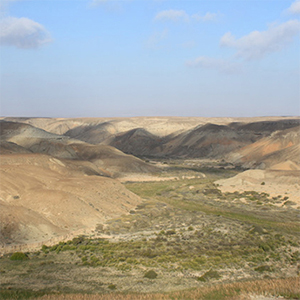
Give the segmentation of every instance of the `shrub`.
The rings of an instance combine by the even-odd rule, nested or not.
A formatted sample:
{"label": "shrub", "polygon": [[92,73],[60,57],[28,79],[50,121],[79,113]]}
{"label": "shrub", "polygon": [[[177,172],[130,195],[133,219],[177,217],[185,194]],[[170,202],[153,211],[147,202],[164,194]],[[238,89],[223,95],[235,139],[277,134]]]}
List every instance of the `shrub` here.
{"label": "shrub", "polygon": [[263,266],[256,267],[254,270],[260,273],[266,272],[264,271],[271,272],[272,270],[272,268],[270,266],[266,265],[261,265]]}
{"label": "shrub", "polygon": [[82,244],[83,243],[85,239],[84,236],[81,236],[73,238],[72,242],[74,246],[75,245]]}
{"label": "shrub", "polygon": [[169,230],[164,234],[168,235],[172,235],[176,234],[176,231],[173,229]]}
{"label": "shrub", "polygon": [[219,279],[221,277],[217,271],[210,270],[208,271],[203,275],[202,276],[197,278],[198,281],[206,282],[207,281],[210,279]]}
{"label": "shrub", "polygon": [[46,253],[47,250],[48,252],[48,247],[46,245],[42,245],[42,246],[41,250]]}
{"label": "shrub", "polygon": [[12,254],[10,258],[10,260],[27,260],[29,259],[27,255],[25,253],[21,252],[16,252]]}
{"label": "shrub", "polygon": [[115,290],[116,289],[116,285],[115,284],[112,284],[108,285],[108,288],[111,290]]}
{"label": "shrub", "polygon": [[158,276],[156,272],[152,270],[150,270],[146,272],[144,276],[146,278],[150,279],[154,279]]}

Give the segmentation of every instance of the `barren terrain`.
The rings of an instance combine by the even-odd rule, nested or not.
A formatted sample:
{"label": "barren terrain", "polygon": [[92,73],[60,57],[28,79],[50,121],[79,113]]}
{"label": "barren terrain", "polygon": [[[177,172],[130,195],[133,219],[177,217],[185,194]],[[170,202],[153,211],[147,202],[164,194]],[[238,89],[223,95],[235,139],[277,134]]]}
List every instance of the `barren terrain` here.
{"label": "barren terrain", "polygon": [[[130,293],[148,293],[144,295],[129,294],[128,299],[189,299],[258,299],[265,291],[270,299],[281,296],[287,299],[298,299],[297,287],[300,268],[299,210],[300,206],[300,118],[194,118],[162,117],[158,118],[53,119],[39,118],[3,118],[0,122],[0,249],[1,297],[20,299],[48,294],[44,299],[57,299],[59,293],[90,293],[120,299]],[[257,282],[257,286],[265,286],[264,292],[249,282]]]}

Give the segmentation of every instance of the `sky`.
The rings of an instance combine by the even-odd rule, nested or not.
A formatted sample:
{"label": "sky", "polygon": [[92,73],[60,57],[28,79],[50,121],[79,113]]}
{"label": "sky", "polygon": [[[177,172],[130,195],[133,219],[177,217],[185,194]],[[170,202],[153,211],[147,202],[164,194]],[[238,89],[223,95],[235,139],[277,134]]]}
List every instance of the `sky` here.
{"label": "sky", "polygon": [[273,116],[297,116],[300,112],[300,1],[276,0],[218,0],[183,0],[179,1],[165,0],[29,0],[0,0],[0,116],[29,117],[116,117],[151,116],[234,117]]}

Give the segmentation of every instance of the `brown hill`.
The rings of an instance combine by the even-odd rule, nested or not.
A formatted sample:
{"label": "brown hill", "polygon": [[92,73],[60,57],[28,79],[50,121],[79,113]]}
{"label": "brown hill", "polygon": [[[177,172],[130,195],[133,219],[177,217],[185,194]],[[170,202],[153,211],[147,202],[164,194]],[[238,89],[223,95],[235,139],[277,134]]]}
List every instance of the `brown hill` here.
{"label": "brown hill", "polygon": [[166,138],[159,137],[154,135],[150,133],[146,130],[142,128],[137,128],[124,133],[120,133],[106,140],[105,143],[106,143],[126,153],[132,154],[138,156],[152,156],[159,155],[162,150],[162,146],[165,142]]}
{"label": "brown hill", "polygon": [[175,157],[206,158],[214,158],[223,157],[227,153],[235,149],[243,146],[249,143],[251,139],[248,135],[242,134],[235,130],[225,125],[205,124],[205,125],[197,127],[172,138],[163,146],[163,153],[170,156]]}
{"label": "brown hill", "polygon": [[45,241],[55,237],[79,231],[91,232],[98,224],[103,223],[106,219],[126,213],[140,202],[139,198],[124,188],[119,182],[112,179],[99,176],[87,176],[86,172],[75,166],[75,173],[70,166],[71,162],[62,161],[46,155],[34,154],[17,154],[15,155],[2,155],[0,167],[1,177],[0,204],[0,241],[1,245],[31,243]]}
{"label": "brown hill", "polygon": [[229,127],[240,131],[247,132],[253,132],[257,134],[269,134],[276,131],[281,130],[285,130],[287,129],[296,127],[300,125],[300,119],[291,119],[288,118],[280,120],[280,119],[273,121],[263,121],[246,123],[236,122],[232,123],[228,125]]}
{"label": "brown hill", "polygon": [[47,154],[57,158],[64,159],[87,161],[91,162],[98,167],[101,174],[106,174],[110,173],[114,176],[118,176],[122,173],[141,173],[158,172],[157,168],[148,164],[137,158],[130,155],[127,155],[112,147],[104,145],[93,145],[74,139],[68,137],[50,133],[27,124],[1,121],[0,124],[1,141],[13,143],[31,152],[36,153]]}
{"label": "brown hill", "polygon": [[219,158],[223,157],[228,153],[257,141],[273,132],[280,130],[284,130],[288,128],[294,128],[299,126],[299,120],[289,119],[284,120],[247,123],[231,123],[227,125],[210,124],[200,125],[193,129],[176,136],[165,143],[163,153],[176,157],[190,157],[194,158],[198,157],[215,158]]}
{"label": "brown hill", "polygon": [[83,141],[93,144],[98,144],[102,142],[113,135],[117,133],[117,131],[116,127],[112,124],[108,122],[104,122],[96,125],[81,125],[69,130],[65,133],[65,135]]}
{"label": "brown hill", "polygon": [[267,193],[270,197],[274,197],[275,199],[279,199],[278,205],[283,205],[287,200],[287,199],[293,202],[299,206],[300,204],[300,173],[299,169],[297,170],[248,170],[241,173],[231,178],[219,180],[215,182],[223,193],[230,192],[232,193],[236,191],[240,192],[251,191],[255,191],[259,193]]}
{"label": "brown hill", "polygon": [[[68,119],[26,118],[21,118],[20,122],[31,124],[53,132],[64,132],[68,137],[83,141],[93,144],[107,144],[115,147],[127,153],[133,154],[137,156],[163,156],[200,158],[204,157],[215,158],[224,157],[225,154],[255,142],[273,132],[280,130],[285,130],[299,125],[299,118],[275,117],[243,118],[191,118],[169,117],[136,117],[134,118],[90,118]],[[20,119],[13,118],[7,119],[16,121]]]}
{"label": "brown hill", "polygon": [[23,147],[16,144],[12,142],[8,142],[6,141],[0,140],[0,154],[4,154],[21,153],[31,153],[31,151],[26,149]]}
{"label": "brown hill", "polygon": [[[220,158],[230,152],[250,144],[276,131],[291,128],[299,125],[299,119],[291,119],[285,118],[277,120],[267,120],[256,122],[247,123],[243,122],[233,122],[226,124],[220,124],[230,120],[230,119],[217,120],[219,124],[207,123],[203,125],[203,119],[199,118],[200,125],[181,132],[175,131],[179,128],[174,125],[174,119],[164,120],[164,124],[168,129],[169,135],[161,136],[162,130],[157,130],[159,126],[163,126],[162,119],[158,119],[158,125],[150,124],[148,119],[143,121],[132,118],[125,120],[114,120],[96,125],[84,126],[77,127],[67,132],[68,136],[77,138],[92,143],[99,143],[111,145],[124,152],[130,154],[137,156],[160,157],[195,158]],[[134,126],[143,123],[145,127],[139,127],[125,131],[121,131]],[[178,118],[177,122],[184,127],[180,122],[183,121]],[[169,129],[173,127],[173,131]]]}
{"label": "brown hill", "polygon": [[229,159],[235,163],[239,163],[248,168],[262,167],[263,168],[269,167],[275,164],[289,160],[293,161],[297,164],[300,164],[300,125],[289,129],[277,131],[239,150],[234,152],[229,155]]}
{"label": "brown hill", "polygon": [[53,140],[57,139],[66,141],[69,140],[69,137],[59,135],[51,133],[39,128],[34,127],[34,126],[23,123],[8,121],[0,120],[0,135],[2,140],[5,140],[18,139],[19,136],[21,139],[28,138],[41,138],[49,140]]}
{"label": "brown hill", "polygon": [[8,118],[1,118],[7,121],[19,122],[26,123],[45,130],[52,133],[63,134],[69,130],[78,127],[83,127],[87,126],[89,127],[96,126],[102,123],[108,123],[114,126],[117,132],[116,133],[126,132],[127,131],[138,128],[143,128],[154,135],[161,136],[165,136],[173,133],[177,133],[189,130],[197,126],[209,123],[220,125],[227,125],[234,122],[244,124],[272,121],[276,122],[282,120],[293,119],[297,120],[299,117],[255,117],[241,118],[221,117],[217,118],[199,117],[146,117],[118,118],[14,118],[10,117]]}
{"label": "brown hill", "polygon": [[64,134],[67,131],[75,127],[85,124],[84,120],[80,119],[57,118],[29,118],[11,117],[10,117],[3,118],[3,121],[7,121],[28,124],[33,126],[44,130],[48,132],[60,135]]}
{"label": "brown hill", "polygon": [[73,144],[69,146],[76,152],[79,159],[86,160],[92,162],[99,167],[104,169],[112,173],[116,177],[124,173],[147,173],[158,172],[159,169],[131,155],[127,155],[113,147],[104,145],[77,144]]}

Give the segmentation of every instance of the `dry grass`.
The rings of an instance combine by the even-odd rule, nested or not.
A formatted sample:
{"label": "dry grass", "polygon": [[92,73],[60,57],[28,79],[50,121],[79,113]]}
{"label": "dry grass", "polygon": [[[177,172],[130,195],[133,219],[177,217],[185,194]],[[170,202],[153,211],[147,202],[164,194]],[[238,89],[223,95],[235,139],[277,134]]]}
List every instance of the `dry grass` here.
{"label": "dry grass", "polygon": [[268,296],[283,297],[286,299],[299,299],[300,295],[300,282],[299,278],[290,278],[286,279],[268,279],[252,281],[232,283],[228,284],[221,284],[213,286],[209,286],[187,291],[182,291],[165,294],[121,294],[115,293],[100,295],[77,294],[61,295],[46,295],[37,299],[44,300],[120,300],[146,300],[187,299],[195,300],[204,299],[216,300],[220,299],[229,300],[244,300],[251,299],[249,295],[263,295]]}

